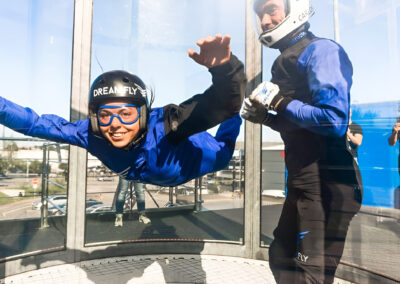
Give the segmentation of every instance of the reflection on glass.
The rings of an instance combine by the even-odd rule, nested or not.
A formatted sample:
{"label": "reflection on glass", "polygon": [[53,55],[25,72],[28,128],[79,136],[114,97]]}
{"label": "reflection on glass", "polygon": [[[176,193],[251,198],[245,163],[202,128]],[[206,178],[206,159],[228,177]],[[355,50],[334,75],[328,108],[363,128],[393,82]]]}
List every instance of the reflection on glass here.
{"label": "reflection on glass", "polygon": [[145,184],[127,180],[120,177],[117,188],[114,198],[115,205],[116,217],[114,225],[118,228],[118,226],[123,227],[123,214],[124,208],[128,207],[133,208],[134,205],[137,204],[138,217],[138,221],[147,224],[151,223],[150,219],[145,213],[145,189],[146,191]]}
{"label": "reflection on glass", "polygon": [[[0,242],[1,250],[0,259],[17,254],[21,254],[44,249],[58,249],[63,247],[65,242],[67,191],[68,161],[68,146],[36,139],[16,138],[7,138],[3,137],[0,141],[0,194],[0,222],[2,238]],[[41,228],[40,236],[35,236]],[[22,242],[23,246],[15,245]]]}
{"label": "reflection on glass", "polygon": [[374,266],[367,266],[369,270],[394,276],[394,271],[391,266],[386,265],[387,261],[396,262],[398,258],[398,246],[391,246],[400,241],[398,232],[400,228],[397,221],[399,217],[399,201],[398,188],[400,179],[398,172],[398,147],[391,147],[388,141],[392,133],[398,114],[398,107],[399,101],[395,102],[385,102],[353,104],[352,109],[352,120],[361,126],[363,131],[362,145],[357,148],[358,156],[357,160],[360,168],[364,187],[363,205],[350,227],[342,261],[358,265],[365,265],[365,262],[372,261],[371,254],[379,248],[379,258],[374,258]]}
{"label": "reflection on glass", "polygon": [[[155,100],[152,108],[173,103],[180,103],[197,93],[202,93],[210,84],[210,75],[204,67],[196,64],[187,56],[187,48],[194,48],[198,38],[218,34],[231,34],[232,52],[243,61],[244,52],[243,13],[244,2],[219,1],[185,2],[170,1],[154,4],[143,1],[119,1],[112,3],[98,0],[94,2],[92,55],[97,57],[100,64],[93,60],[92,73],[92,80],[104,70],[123,69],[139,75],[143,80],[155,88]],[[145,184],[144,193],[146,215],[152,222],[145,224],[139,221],[139,215],[134,187],[128,192],[122,217],[122,226],[114,227],[120,210],[116,213],[115,203],[118,178],[96,160],[89,159],[88,167],[87,198],[92,198],[111,205],[113,211],[97,214],[87,214],[86,243],[126,240],[202,239],[232,241],[239,242],[243,237],[243,190],[239,189],[239,177],[243,176],[238,168],[243,155],[239,158],[235,151],[234,157],[228,169],[173,187]],[[234,221],[226,211],[233,208],[238,212]],[[97,234],[102,226],[109,234]],[[103,17],[112,13],[119,15],[117,18]],[[215,133],[217,129],[212,129],[210,133]],[[216,21],[222,17],[225,21]]]}
{"label": "reflection on glass", "polygon": [[[342,45],[346,46],[354,66],[354,81],[352,91],[352,120],[360,125],[363,130],[363,136],[362,145],[358,147],[358,162],[362,176],[364,191],[362,207],[350,226],[342,261],[358,266],[363,266],[365,270],[387,275],[398,283],[400,279],[397,268],[400,264],[400,225],[398,221],[400,217],[399,206],[400,199],[399,192],[400,178],[398,170],[399,148],[390,146],[388,142],[400,113],[397,82],[400,75],[400,47],[397,40],[400,35],[398,28],[400,12],[400,3],[390,3],[372,0],[350,3],[340,1],[343,9],[340,9],[340,30]],[[384,51],[373,57],[369,57],[374,51],[373,45],[368,44],[371,26],[381,31],[375,39]],[[380,69],[378,73],[369,71]],[[372,84],[372,80],[380,85]]]}
{"label": "reflection on glass", "polygon": [[[139,203],[134,184],[125,186],[125,196],[121,198],[118,191],[124,189],[119,186],[120,178],[103,166],[97,159],[89,158],[88,169],[87,194],[87,200],[96,200],[98,204],[86,207],[87,228],[86,243],[96,243],[125,240],[145,240],[150,241],[170,239],[179,240],[216,240],[241,242],[243,235],[244,165],[243,143],[237,143],[237,149],[230,164],[226,169],[205,176],[175,187],[162,187],[149,184],[143,185],[143,195],[145,207],[145,215],[148,219],[141,217],[140,212],[144,209]],[[118,203],[123,200],[122,215]],[[100,229],[103,233],[99,234]]]}
{"label": "reflection on glass", "polygon": [[268,245],[273,241],[273,229],[276,227],[279,217],[286,195],[286,173],[284,161],[284,146],[282,142],[263,141],[262,146],[262,161],[261,178],[262,182],[261,193],[261,246]]}
{"label": "reflection on glass", "polygon": [[[340,25],[336,27],[340,31],[341,44],[347,52],[354,68],[350,100],[352,112],[346,135],[348,149],[354,158],[354,165],[359,168],[358,180],[362,179],[363,191],[362,206],[350,223],[341,262],[367,271],[373,274],[380,275],[395,281],[400,281],[396,267],[400,266],[400,240],[399,211],[400,205],[399,147],[393,147],[398,139],[395,135],[395,125],[400,114],[397,82],[400,75],[400,48],[396,40],[399,36],[398,25],[400,10],[400,4],[369,0],[352,2],[340,1],[339,12]],[[312,30],[318,35],[332,38],[333,27],[326,25],[326,19],[333,16],[332,4],[313,1],[316,13],[310,21]],[[272,214],[280,209],[273,210],[265,205],[265,199],[263,196],[261,245],[268,244],[273,240],[272,230],[278,214]],[[269,177],[265,174],[272,168],[269,155],[264,155],[266,144],[274,140],[270,130],[263,128],[263,193],[271,186],[267,183],[273,181],[275,177]],[[374,53],[375,44],[370,44],[371,27],[381,31],[374,40],[379,43],[380,48],[386,52]],[[278,55],[266,50],[264,60],[264,70],[268,70],[272,60]],[[343,191],[343,197],[335,202],[346,204],[351,200],[360,196],[347,195]],[[297,254],[299,262],[306,260],[304,255]],[[293,186],[292,179],[285,182],[285,187]],[[338,154],[337,159],[338,165],[343,166],[342,161]],[[286,145],[288,151],[297,145]],[[378,75],[370,70],[381,70]],[[313,182],[309,176],[305,181]],[[308,238],[305,233],[300,239]],[[297,137],[296,142],[300,144],[301,140]],[[335,150],[327,153],[339,153]],[[325,246],[331,244],[326,240]],[[329,223],[323,224],[329,228]],[[284,244],[290,244],[288,239]],[[352,211],[349,206],[346,210]],[[348,175],[343,173],[343,178]],[[330,66],[330,74],[333,72]],[[289,224],[291,220],[285,220]],[[269,77],[263,79],[268,81]]]}
{"label": "reflection on glass", "polygon": [[[68,146],[38,139],[29,138],[0,125],[0,261],[18,255],[35,252],[57,250],[64,248],[66,227],[66,206],[68,163]],[[73,19],[74,0],[55,1],[48,0],[38,1],[26,1],[16,0],[3,5],[0,11],[0,32],[2,36],[0,76],[3,83],[1,96],[25,107],[30,107],[39,113],[47,113],[54,112],[66,118],[69,116]]]}

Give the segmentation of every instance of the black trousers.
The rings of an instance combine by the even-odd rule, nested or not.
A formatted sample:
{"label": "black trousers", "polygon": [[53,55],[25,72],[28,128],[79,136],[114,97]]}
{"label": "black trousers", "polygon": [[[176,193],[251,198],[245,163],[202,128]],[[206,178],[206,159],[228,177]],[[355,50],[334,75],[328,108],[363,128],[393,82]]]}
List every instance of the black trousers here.
{"label": "black trousers", "polygon": [[333,283],[334,275],[342,255],[348,228],[351,220],[361,207],[362,191],[360,180],[356,178],[354,167],[334,169],[321,165],[315,162],[294,174],[289,174],[287,184],[288,192],[277,228],[274,231],[274,240],[270,246],[269,255],[270,267],[277,283]]}

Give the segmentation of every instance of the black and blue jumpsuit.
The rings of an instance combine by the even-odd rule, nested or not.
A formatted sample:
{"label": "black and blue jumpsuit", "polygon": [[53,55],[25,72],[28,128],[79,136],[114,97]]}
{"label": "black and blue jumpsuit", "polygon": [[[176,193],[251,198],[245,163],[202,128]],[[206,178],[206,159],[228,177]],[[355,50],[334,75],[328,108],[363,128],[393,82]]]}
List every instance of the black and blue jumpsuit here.
{"label": "black and blue jumpsuit", "polygon": [[287,184],[287,195],[277,228],[274,231],[274,238],[269,251],[271,268],[278,283],[332,283],[335,272],[343,251],[345,239],[350,221],[360,208],[362,196],[361,182],[358,167],[348,149],[346,134],[349,117],[350,91],[353,71],[351,62],[342,47],[333,41],[316,37],[308,31],[304,31],[286,48],[281,50],[281,54],[275,61],[272,68],[272,82],[280,86],[280,93],[284,98],[278,106],[276,115],[271,115],[265,124],[280,133],[285,145],[285,163],[288,171]]}

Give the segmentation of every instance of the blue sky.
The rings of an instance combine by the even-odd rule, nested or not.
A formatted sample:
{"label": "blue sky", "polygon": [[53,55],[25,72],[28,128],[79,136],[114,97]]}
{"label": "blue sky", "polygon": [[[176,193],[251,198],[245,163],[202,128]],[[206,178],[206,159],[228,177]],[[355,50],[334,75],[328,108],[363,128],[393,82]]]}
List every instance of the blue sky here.
{"label": "blue sky", "polygon": [[[195,42],[198,38],[219,33],[232,35],[232,50],[243,62],[245,57],[244,0],[204,0],[200,1],[178,0],[150,1],[140,0],[94,0],[92,55],[92,81],[102,70],[95,59],[95,55],[104,70],[125,69],[137,74],[148,84],[154,87],[156,92],[155,106],[160,106],[170,103],[178,103],[197,93],[203,92],[211,83],[211,78],[206,68],[195,63],[185,54],[188,48],[196,48]],[[12,1],[0,0],[3,4],[0,13],[0,33],[2,40],[0,59],[0,76],[3,89],[2,96],[25,106],[30,106],[39,113],[55,113],[68,119],[69,115],[71,75],[72,45],[73,0],[16,0]],[[340,0],[340,39],[354,65],[354,72],[352,94],[352,102],[357,103],[388,101],[400,99],[397,82],[400,77],[399,48],[400,0],[383,1],[375,0]],[[315,14],[311,21],[311,29],[316,35],[333,39],[333,6],[331,0],[314,0]],[[278,52],[263,47],[263,77],[268,81],[270,67]],[[278,138],[272,135],[264,138],[274,140]]]}

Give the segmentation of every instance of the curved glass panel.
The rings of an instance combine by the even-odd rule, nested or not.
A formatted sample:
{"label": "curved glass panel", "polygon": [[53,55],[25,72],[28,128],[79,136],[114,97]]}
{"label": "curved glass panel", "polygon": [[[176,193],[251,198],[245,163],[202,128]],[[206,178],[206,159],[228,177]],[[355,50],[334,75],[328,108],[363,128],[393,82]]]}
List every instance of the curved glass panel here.
{"label": "curved glass panel", "polygon": [[[353,220],[349,229],[342,261],[361,267],[378,274],[387,275],[391,278],[400,281],[400,277],[397,269],[400,265],[400,202],[399,141],[395,141],[393,133],[400,120],[400,101],[398,91],[398,79],[400,75],[400,47],[399,43],[400,33],[400,1],[393,1],[385,2],[370,0],[350,3],[340,0],[339,19],[339,25],[341,44],[345,46],[354,66],[354,71],[352,93],[352,121],[361,127],[363,139],[361,145],[357,147],[358,161],[360,167],[364,191],[362,207],[357,215]],[[370,40],[372,35],[374,39],[373,45]],[[375,48],[379,45],[379,53]],[[371,30],[378,31],[372,34]]]}
{"label": "curved glass panel", "polygon": [[[347,237],[340,262],[396,282],[400,280],[398,271],[400,256],[400,232],[399,219],[400,215],[399,138],[395,134],[400,124],[400,105],[397,82],[400,75],[400,48],[399,43],[400,1],[339,1],[338,9],[339,21],[336,27],[340,43],[348,55],[353,66],[352,83],[350,94],[351,121],[346,134],[349,150],[360,170],[363,192],[361,208],[354,217],[343,214],[343,218],[351,217],[350,226],[335,226],[337,233],[336,238]],[[278,143],[279,139],[271,129],[263,126],[263,145],[262,232],[261,239],[262,245],[270,244],[274,237],[273,232],[281,212],[284,195],[288,185],[284,178],[283,161],[275,149],[268,150],[272,143]],[[334,39],[334,4],[321,1],[313,1],[315,14],[310,21],[312,31],[316,36]],[[263,80],[270,80],[271,62],[280,54],[276,51],[264,49]],[[343,197],[348,193],[336,194],[336,204],[346,204],[361,197],[357,189],[354,196]],[[309,207],[298,207],[298,213],[282,212],[282,218],[304,213]],[[277,178],[279,180],[280,198],[272,195]],[[292,200],[293,204],[301,204],[302,193],[298,191],[299,198]],[[325,247],[332,252],[329,246],[332,239],[325,238]],[[350,207],[343,207],[338,210],[342,212],[347,211],[352,215]],[[305,236],[292,240],[299,244]],[[298,256],[298,261],[304,261],[304,257]],[[326,215],[327,220],[331,220],[329,215]],[[290,246],[289,241],[283,245]],[[313,182],[308,178],[305,182]],[[334,253],[341,254],[337,249]],[[330,211],[332,215],[337,213]],[[288,233],[290,228],[286,227]]]}
{"label": "curved glass panel", "polygon": [[[212,83],[210,74],[205,67],[194,62],[186,53],[189,48],[199,51],[196,41],[209,35],[213,36],[218,33],[231,35],[231,50],[244,63],[244,13],[245,1],[181,1],[173,0],[153,2],[141,0],[120,0],[116,1],[94,0],[91,80],[103,72],[120,69],[129,71],[139,76],[155,93],[153,108],[172,104],[178,104],[197,94],[203,93]],[[87,200],[96,200],[99,204],[88,208],[86,212],[86,243],[97,243],[114,241],[177,240],[212,240],[238,242],[243,241],[243,182],[244,178],[243,135],[241,130],[233,159],[228,168],[175,187],[162,187],[149,184],[130,186],[123,182],[123,189],[117,191],[119,178],[94,157],[89,155],[87,189]],[[144,211],[151,223],[140,219],[139,211]],[[208,131],[214,136],[218,126]],[[116,211],[122,214],[122,220],[116,218]]]}
{"label": "curved glass panel", "polygon": [[[0,261],[28,253],[64,249],[66,226],[65,209],[60,208],[66,203],[69,146],[27,137],[3,126],[0,127]],[[22,106],[31,108],[38,113],[53,113],[68,119],[69,115],[74,1],[53,1],[49,0],[33,1],[17,0],[3,4],[0,13],[0,33],[2,38],[0,76],[2,80],[2,96]],[[65,215],[60,217],[55,215]]]}

